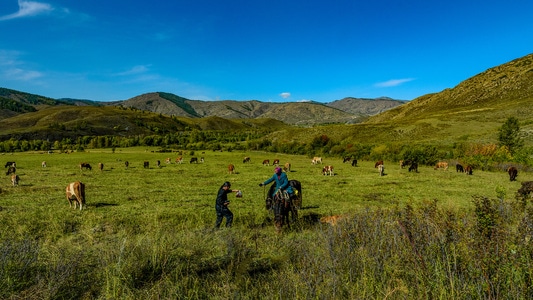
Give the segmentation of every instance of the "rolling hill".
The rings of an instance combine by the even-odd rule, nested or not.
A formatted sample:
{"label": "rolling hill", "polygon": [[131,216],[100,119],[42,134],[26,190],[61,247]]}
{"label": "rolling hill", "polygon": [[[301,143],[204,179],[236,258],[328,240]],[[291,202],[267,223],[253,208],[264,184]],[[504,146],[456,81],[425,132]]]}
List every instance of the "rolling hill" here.
{"label": "rolling hill", "polygon": [[533,75],[533,53],[492,68],[465,80],[456,86],[437,93],[425,95],[370,117],[362,123],[352,125],[336,126],[332,125],[306,130],[294,128],[272,134],[270,138],[288,141],[309,141],[315,136],[325,134],[346,144],[361,143],[380,143],[399,142],[406,143],[425,142],[450,144],[459,141],[482,142],[496,142],[498,129],[510,116],[519,118],[522,136],[527,144],[533,144]]}
{"label": "rolling hill", "polygon": [[141,134],[153,133],[153,127],[163,132],[187,129],[210,130],[240,130],[250,128],[261,128],[271,132],[271,140],[307,142],[318,135],[325,135],[347,144],[360,142],[364,143],[413,142],[450,143],[458,141],[495,142],[498,128],[512,115],[521,121],[521,133],[527,143],[533,144],[533,122],[531,118],[533,111],[533,53],[523,57],[489,69],[463,81],[455,87],[446,89],[438,93],[424,95],[409,102],[385,98],[371,99],[346,98],[326,104],[307,102],[270,103],[255,100],[245,101],[207,101],[191,100],[164,92],[157,92],[140,95],[124,101],[109,102],[69,99],[54,99],[12,90],[0,88],[0,139],[12,138],[52,137],[88,135]]}

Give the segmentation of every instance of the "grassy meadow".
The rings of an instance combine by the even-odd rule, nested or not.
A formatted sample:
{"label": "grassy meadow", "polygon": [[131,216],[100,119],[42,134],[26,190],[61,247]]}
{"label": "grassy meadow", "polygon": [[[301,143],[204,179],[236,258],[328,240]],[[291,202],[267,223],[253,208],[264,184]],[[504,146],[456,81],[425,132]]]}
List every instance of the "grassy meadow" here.
{"label": "grassy meadow", "polygon": [[[19,153],[1,155],[1,163],[15,160],[21,185],[12,188],[8,175],[0,182],[0,299],[340,299],[528,299],[533,296],[532,257],[533,211],[530,204],[514,199],[521,181],[533,180],[530,173],[519,173],[518,182],[510,182],[507,173],[475,171],[472,176],[456,173],[453,162],[447,172],[420,165],[418,173],[410,173],[396,162],[385,161],[385,176],[380,177],[372,161],[359,161],[356,168],[338,158],[324,158],[324,164],[334,165],[335,176],[322,176],[321,165],[312,165],[309,157],[261,152],[183,152],[184,164],[174,164],[177,153],[157,153],[155,148],[94,149],[69,154]],[[288,178],[302,181],[303,201],[298,222],[278,235],[275,231],[271,214],[264,209],[266,188],[257,186],[273,174],[273,166],[262,166],[263,159],[292,163]],[[243,191],[242,199],[229,194],[234,220],[234,228],[214,230],[216,193],[224,181],[230,181],[233,188]],[[65,196],[66,184],[78,180],[86,184],[86,205],[83,211],[70,209]],[[321,222],[319,218],[332,215],[343,215],[337,226]],[[93,167],[92,171],[78,169],[79,162],[89,162]],[[204,163],[188,164],[191,156],[205,159]],[[236,174],[228,174],[227,165],[235,164]],[[244,156],[251,156],[251,163],[242,163]],[[104,171],[96,170],[99,162],[104,163]],[[150,169],[143,168],[144,160],[150,163]],[[167,157],[171,158],[172,164],[164,163]],[[41,168],[41,161],[46,161],[47,167]]]}

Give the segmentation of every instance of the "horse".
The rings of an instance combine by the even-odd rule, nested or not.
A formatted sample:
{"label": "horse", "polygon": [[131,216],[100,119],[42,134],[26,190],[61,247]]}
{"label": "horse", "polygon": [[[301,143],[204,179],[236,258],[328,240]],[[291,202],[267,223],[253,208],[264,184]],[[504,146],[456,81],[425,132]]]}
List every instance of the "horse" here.
{"label": "horse", "polygon": [[276,184],[272,184],[269,189],[265,201],[267,210],[271,210],[274,212],[274,216],[276,231],[280,232],[285,224],[290,228],[289,215],[289,211],[291,214],[293,222],[297,220],[298,216],[297,210],[301,207],[302,200],[301,183],[296,180],[289,180],[289,184],[292,188],[293,186],[294,194],[291,198],[285,191],[278,191],[272,196],[276,188]]}

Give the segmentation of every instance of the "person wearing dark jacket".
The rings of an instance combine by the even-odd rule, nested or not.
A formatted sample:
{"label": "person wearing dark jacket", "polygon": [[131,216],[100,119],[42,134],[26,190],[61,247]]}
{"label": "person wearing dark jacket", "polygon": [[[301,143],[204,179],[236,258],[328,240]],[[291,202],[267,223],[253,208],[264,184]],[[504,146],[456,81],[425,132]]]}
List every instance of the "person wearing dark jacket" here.
{"label": "person wearing dark jacket", "polygon": [[224,217],[226,218],[226,227],[231,227],[233,219],[233,213],[229,210],[228,206],[230,202],[229,201],[227,195],[232,192],[237,192],[240,190],[231,190],[231,183],[226,181],[219,189],[217,196],[216,201],[215,207],[217,216],[215,227],[219,229]]}

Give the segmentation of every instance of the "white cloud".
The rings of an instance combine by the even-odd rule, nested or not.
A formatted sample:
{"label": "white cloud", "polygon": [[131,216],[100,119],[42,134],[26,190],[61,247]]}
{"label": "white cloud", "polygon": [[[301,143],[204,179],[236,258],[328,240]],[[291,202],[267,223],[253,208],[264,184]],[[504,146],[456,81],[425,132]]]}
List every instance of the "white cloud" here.
{"label": "white cloud", "polygon": [[122,76],[126,76],[142,74],[148,72],[149,68],[152,65],[137,65],[126,71],[118,73],[115,75]]}
{"label": "white cloud", "polygon": [[288,92],[284,92],[280,94],[281,97],[285,99],[289,98],[291,95],[292,94]]}
{"label": "white cloud", "polygon": [[3,16],[0,17],[0,21],[8,20],[13,19],[38,15],[53,11],[53,7],[49,4],[45,3],[30,1],[19,0],[18,2],[19,6],[19,10],[15,13]]}
{"label": "white cloud", "polygon": [[374,85],[377,87],[392,87],[400,85],[404,83],[409,82],[415,80],[414,78],[406,78],[402,79],[394,79],[383,82],[377,83]]}
{"label": "white cloud", "polygon": [[3,78],[5,80],[11,80],[26,81],[38,78],[44,76],[41,72],[30,70],[24,68],[25,63],[19,60],[20,53],[16,51],[0,50],[0,78]]}
{"label": "white cloud", "polygon": [[13,69],[4,70],[3,75],[7,78],[13,79],[21,81],[27,81],[35,79],[43,76],[43,74],[37,71],[27,70],[22,69],[18,68],[11,68]]}

